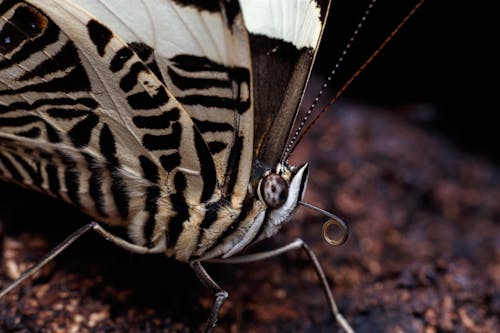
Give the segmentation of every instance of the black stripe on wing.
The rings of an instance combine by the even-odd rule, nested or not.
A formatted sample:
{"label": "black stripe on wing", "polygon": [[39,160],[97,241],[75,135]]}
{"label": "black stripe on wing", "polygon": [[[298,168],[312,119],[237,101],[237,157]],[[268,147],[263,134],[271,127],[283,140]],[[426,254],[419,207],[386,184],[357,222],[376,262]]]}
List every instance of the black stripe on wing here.
{"label": "black stripe on wing", "polygon": [[104,124],[101,130],[99,138],[99,146],[101,152],[106,159],[108,163],[107,167],[111,177],[111,192],[116,206],[120,215],[125,218],[129,215],[129,195],[127,187],[121,176],[120,168],[120,164],[116,155],[116,142],[113,133],[107,124]]}
{"label": "black stripe on wing", "polygon": [[229,28],[233,25],[235,18],[240,12],[238,1],[234,0],[220,1],[222,0],[174,0],[172,1],[182,6],[191,7],[199,11],[220,12],[222,8],[224,8],[223,12],[225,13]]}

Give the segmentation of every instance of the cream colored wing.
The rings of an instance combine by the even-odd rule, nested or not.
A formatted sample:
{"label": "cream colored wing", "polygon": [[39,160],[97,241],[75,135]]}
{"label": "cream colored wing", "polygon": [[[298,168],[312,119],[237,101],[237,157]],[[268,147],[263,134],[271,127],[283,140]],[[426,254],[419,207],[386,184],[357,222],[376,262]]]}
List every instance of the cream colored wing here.
{"label": "cream colored wing", "polygon": [[165,82],[167,87],[185,108],[202,134],[210,149],[216,166],[218,182],[223,186],[224,194],[232,201],[233,207],[239,207],[246,194],[251,169],[253,148],[253,116],[250,73],[251,63],[247,32],[244,26],[237,1],[178,1],[156,0],[139,1],[127,0],[73,0],[87,10],[121,36]]}
{"label": "cream colored wing", "polygon": [[212,157],[200,133],[184,109],[137,55],[120,37],[70,0],[38,0],[34,1],[0,1],[0,161],[0,176],[61,198],[77,206],[95,218],[117,224],[131,221],[142,227],[148,235],[135,236],[139,243],[152,234],[153,219],[158,210],[157,203],[163,200],[169,207],[170,220],[165,229],[172,229],[170,234],[175,236],[173,224],[184,222],[190,206],[218,199],[219,191]]}

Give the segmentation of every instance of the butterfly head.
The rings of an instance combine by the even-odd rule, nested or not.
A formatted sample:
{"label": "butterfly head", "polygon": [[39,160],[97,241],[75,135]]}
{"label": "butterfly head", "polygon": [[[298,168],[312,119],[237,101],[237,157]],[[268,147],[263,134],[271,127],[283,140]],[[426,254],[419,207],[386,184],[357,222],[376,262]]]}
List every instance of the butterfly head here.
{"label": "butterfly head", "polygon": [[302,199],[305,189],[308,177],[308,164],[305,164],[299,167],[290,167],[279,163],[276,168],[265,172],[258,182],[256,193],[259,199],[268,209],[274,210],[282,208],[284,206],[296,206],[298,201]]}
{"label": "butterfly head", "polygon": [[270,169],[262,166],[254,166],[254,170],[261,174],[254,174],[255,196],[267,208],[264,231],[259,239],[270,237],[277,232],[284,222],[286,222],[298,205],[304,195],[307,183],[309,172],[308,163],[298,167],[289,166],[284,164],[279,164],[274,168]]}
{"label": "butterfly head", "polygon": [[[299,204],[317,212],[328,218],[323,226],[323,236],[330,245],[341,245],[347,240],[348,232],[347,226],[342,219],[335,215],[303,201],[305,191],[309,174],[309,167],[307,163],[298,167],[290,166],[287,164],[278,164],[276,168],[272,169],[266,168],[261,164],[257,162],[254,166],[254,183],[256,198],[266,207],[267,211],[264,231],[258,240],[269,237],[277,232],[283,223],[287,221]],[[336,233],[333,238],[330,234],[332,229]]]}

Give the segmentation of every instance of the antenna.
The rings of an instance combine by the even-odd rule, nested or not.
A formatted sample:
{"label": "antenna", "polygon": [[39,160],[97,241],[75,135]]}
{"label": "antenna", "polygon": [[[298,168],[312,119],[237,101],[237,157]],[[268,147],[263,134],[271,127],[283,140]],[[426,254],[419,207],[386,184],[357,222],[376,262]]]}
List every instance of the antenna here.
{"label": "antenna", "polygon": [[[342,54],[330,75],[324,83],[322,88],[311,106],[308,110],[286,149],[285,157],[284,161],[288,160],[293,153],[295,149],[307,132],[314,126],[316,122],[338,99],[343,93],[359,75],[386,46],[420,7],[424,2],[426,0],[419,0],[417,4],[412,9],[381,44],[365,61],[335,95],[314,118],[310,124],[303,130],[305,123],[309,117],[313,109],[316,107],[317,101],[323,92],[331,78],[337,69],[339,64],[343,60],[344,52]],[[369,13],[373,5],[376,0],[373,0],[368,7],[358,27],[353,34],[353,38],[358,33],[359,29],[362,25],[364,19]],[[352,43],[350,39],[344,50],[346,52],[351,46]]]}
{"label": "antenna", "polygon": [[347,54],[351,48],[365,22],[369,15],[377,0],[372,0],[365,11],[359,22],[345,46],[341,54],[326,80],[324,82],[320,90],[317,94],[313,102],[306,112],[302,120],[297,129],[294,133],[287,146],[285,150],[283,161],[287,161],[289,159],[295,148],[295,143],[306,123],[313,110],[315,109],[319,100],[330,82],[340,66],[343,62]]}

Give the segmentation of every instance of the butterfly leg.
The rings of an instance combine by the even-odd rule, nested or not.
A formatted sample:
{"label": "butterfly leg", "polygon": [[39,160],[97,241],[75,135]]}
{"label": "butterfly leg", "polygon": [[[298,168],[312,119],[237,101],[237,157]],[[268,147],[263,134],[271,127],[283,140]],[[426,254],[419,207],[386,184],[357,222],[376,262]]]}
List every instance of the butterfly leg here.
{"label": "butterfly leg", "polygon": [[73,233],[48,253],[35,265],[23,273],[16,279],[10,283],[7,287],[0,291],[0,298],[1,298],[25,280],[34,274],[63,251],[70,245],[86,233],[91,230],[95,231],[109,241],[110,241],[116,245],[132,252],[139,253],[144,253],[155,252],[155,249],[151,249],[146,247],[140,246],[130,243],[123,239],[113,235],[105,230],[97,222],[91,222],[73,232]]}
{"label": "butterfly leg", "polygon": [[70,245],[84,234],[93,228],[93,221],[74,232],[62,242],[52,250],[48,253],[35,265],[23,273],[18,278],[13,281],[5,288],[0,292],[0,299],[13,289],[26,279],[33,275],[38,271],[46,264],[63,251]]}
{"label": "butterfly leg", "polygon": [[339,311],[334,299],[323,269],[318,259],[308,244],[301,239],[296,239],[296,240],[286,245],[270,251],[263,252],[229,258],[209,260],[212,262],[229,263],[245,263],[263,260],[269,258],[274,257],[289,251],[299,249],[304,250],[313,264],[325,295],[332,315],[341,327],[348,333],[354,333],[354,331]]}
{"label": "butterfly leg", "polygon": [[223,303],[228,296],[228,293],[224,290],[212,279],[198,260],[194,260],[190,264],[197,276],[204,285],[215,293],[216,299],[214,303],[209,317],[207,321],[206,327],[204,333],[211,333],[216,324],[218,313]]}

